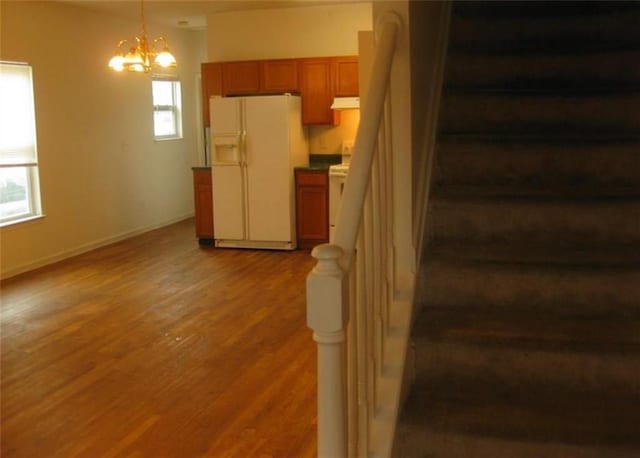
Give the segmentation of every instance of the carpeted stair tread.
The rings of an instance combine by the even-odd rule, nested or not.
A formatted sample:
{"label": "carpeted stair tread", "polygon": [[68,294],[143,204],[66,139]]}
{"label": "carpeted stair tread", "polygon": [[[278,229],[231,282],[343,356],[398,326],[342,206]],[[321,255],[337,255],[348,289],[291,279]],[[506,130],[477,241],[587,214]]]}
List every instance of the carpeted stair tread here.
{"label": "carpeted stair tread", "polygon": [[468,238],[475,241],[509,241],[528,240],[534,242],[544,242],[577,241],[595,243],[632,243],[640,240],[640,201],[634,198],[626,199],[617,198],[577,199],[533,196],[499,196],[495,197],[449,196],[434,195],[431,199],[430,208],[432,223],[431,233],[435,238],[444,237],[456,239]]}
{"label": "carpeted stair tread", "polygon": [[461,259],[434,259],[428,257],[419,278],[421,284],[418,290],[426,293],[421,301],[431,307],[465,308],[471,306],[481,309],[489,308],[506,312],[518,311],[550,314],[556,316],[577,317],[636,316],[640,311],[640,269],[631,265],[604,266],[600,268],[589,266],[554,264],[487,262],[483,263]]}
{"label": "carpeted stair tread", "polygon": [[[435,396],[413,396],[409,397],[407,404],[409,408],[403,414],[405,425],[424,431],[421,436],[412,435],[409,444],[400,444],[393,456],[407,458],[415,456],[428,457],[480,457],[487,456],[516,458],[529,457],[560,457],[564,458],[583,457],[636,457],[640,451],[639,410],[625,399],[564,399],[556,396],[544,404],[537,399],[525,399],[521,402],[507,401],[486,403],[482,400],[474,400],[469,396],[458,399],[440,399]],[[454,443],[464,438],[481,439],[484,441],[473,441],[471,448],[461,448]],[[448,441],[438,435],[449,435]],[[415,449],[420,449],[422,453],[416,454]]]}
{"label": "carpeted stair tread", "polygon": [[445,96],[458,96],[465,95],[493,97],[524,97],[529,96],[560,97],[565,98],[572,97],[577,99],[610,96],[617,96],[621,97],[638,96],[640,92],[640,85],[632,84],[612,84],[604,85],[600,82],[593,82],[583,81],[579,83],[570,80],[564,81],[553,79],[548,81],[540,81],[526,80],[518,84],[488,85],[473,85],[447,86],[443,92]]}
{"label": "carpeted stair tread", "polygon": [[615,141],[585,142],[584,136],[580,142],[546,138],[523,140],[511,138],[488,137],[482,138],[442,137],[437,147],[435,182],[440,191],[457,193],[463,191],[457,188],[466,186],[495,188],[510,187],[515,190],[527,190],[534,193],[558,191],[560,195],[567,193],[591,195],[636,194],[640,181],[640,141],[629,142]]}
{"label": "carpeted stair tread", "polygon": [[513,54],[528,55],[555,55],[560,56],[586,54],[597,52],[604,52],[625,50],[632,51],[640,48],[640,39],[637,35],[629,38],[623,37],[616,41],[600,41],[596,36],[574,39],[548,39],[540,38],[529,41],[510,41],[506,36],[500,41],[487,41],[481,40],[471,43],[452,43],[451,48],[452,52],[472,53],[481,49],[483,53],[497,55]]}
{"label": "carpeted stair tread", "polygon": [[[417,393],[433,393],[443,398],[447,398],[469,389],[465,380],[475,380],[476,395],[488,404],[501,401],[482,387],[497,388],[503,400],[514,398],[523,393],[542,402],[551,395],[595,397],[604,398],[620,396],[636,404],[640,401],[640,383],[636,375],[640,365],[640,353],[635,345],[614,343],[602,344],[603,350],[575,342],[542,343],[538,348],[530,342],[504,339],[501,346],[497,340],[480,344],[469,340],[465,342],[456,341],[452,342],[422,339],[415,354],[416,380],[412,392]],[[423,351],[429,345],[429,351]]]}
{"label": "carpeted stair tread", "polygon": [[544,176],[534,176],[528,181],[524,179],[516,181],[507,181],[507,177],[503,177],[498,183],[487,184],[483,182],[471,184],[436,184],[432,192],[432,196],[449,197],[481,196],[492,197],[524,197],[539,198],[559,196],[577,199],[612,200],[618,199],[635,200],[640,201],[640,182],[626,185],[607,185],[593,184],[589,182],[581,182],[580,177],[562,180]]}
{"label": "carpeted stair tread", "polygon": [[637,1],[591,1],[559,2],[555,0],[540,0],[533,2],[525,0],[492,0],[488,1],[464,1],[455,3],[455,18],[476,17],[489,17],[493,22],[501,18],[508,20],[521,19],[528,16],[528,20],[538,16],[547,23],[551,20],[565,21],[569,17],[573,23],[575,19],[585,20],[590,16],[600,19],[603,15],[620,13],[626,15],[639,13],[640,7]]}
{"label": "carpeted stair tread", "polygon": [[438,137],[439,143],[493,142],[497,144],[537,144],[541,145],[550,144],[564,144],[572,147],[578,145],[612,145],[635,144],[640,142],[640,131],[611,132],[603,131],[593,131],[575,132],[571,130],[565,131],[559,130],[539,133],[533,132],[461,132],[439,132]]}
{"label": "carpeted stair tread", "polygon": [[[454,3],[454,11],[451,28],[455,33],[451,35],[450,49],[454,51],[461,49],[501,52],[525,51],[534,52],[561,52],[565,53],[590,52],[594,49],[617,49],[640,42],[640,33],[637,26],[640,21],[640,10],[636,2],[631,2],[623,8],[613,8],[602,2],[556,2],[541,8],[540,2],[534,2],[464,2]],[[473,14],[467,14],[470,8],[478,10]],[[613,22],[619,26],[613,28],[609,25]]]}
{"label": "carpeted stair tread", "polygon": [[495,458],[499,457],[518,458],[632,458],[640,454],[637,447],[629,446],[595,446],[591,444],[581,445],[541,441],[512,440],[486,436],[451,432],[438,432],[427,429],[420,435],[412,434],[413,430],[420,428],[420,424],[401,424],[397,430],[398,441],[392,456],[396,458]]}
{"label": "carpeted stair tread", "polygon": [[508,313],[470,307],[465,309],[426,308],[415,324],[417,333],[426,346],[431,342],[456,343],[488,348],[509,346],[513,349],[539,351],[603,352],[613,354],[634,354],[640,371],[640,315],[633,318],[625,317],[570,319],[533,313],[529,314],[520,312]]}
{"label": "carpeted stair tread", "polygon": [[[636,88],[640,77],[640,49],[634,50],[616,50],[612,52],[595,52],[572,55],[545,55],[525,56],[521,54],[505,54],[497,55],[477,53],[450,52],[446,73],[446,88],[492,88],[527,89],[539,87],[546,88],[556,87],[590,89],[601,87],[610,88],[615,87],[632,89]],[[639,62],[635,66],[632,62]]]}
{"label": "carpeted stair tread", "polygon": [[523,399],[502,401],[498,398],[489,404],[483,399],[474,399],[472,384],[467,392],[460,393],[458,398],[439,399],[437,395],[416,396],[409,401],[412,409],[424,415],[417,415],[412,419],[419,423],[423,420],[427,419],[429,429],[444,431],[454,431],[469,434],[480,434],[495,437],[579,444],[600,445],[616,444],[640,447],[640,411],[623,397],[617,399],[579,396],[572,399],[555,397],[548,400],[530,399],[524,394]]}
{"label": "carpeted stair tread", "polygon": [[537,243],[527,240],[508,243],[503,241],[497,242],[475,242],[467,238],[459,239],[444,238],[430,241],[425,250],[426,255],[435,259],[456,262],[491,264],[508,264],[512,265],[523,264],[531,266],[540,265],[546,265],[570,266],[594,269],[599,269],[611,267],[623,267],[640,270],[640,240],[633,243],[621,243],[617,245],[605,243],[599,245],[591,244],[584,244],[571,240]]}
{"label": "carpeted stair tread", "polygon": [[540,135],[547,132],[578,133],[586,131],[609,133],[640,132],[640,93],[603,95],[567,95],[523,94],[502,93],[496,94],[473,93],[473,94],[452,94],[443,98],[440,120],[440,128],[442,133],[446,134],[463,132],[472,133],[536,133]]}

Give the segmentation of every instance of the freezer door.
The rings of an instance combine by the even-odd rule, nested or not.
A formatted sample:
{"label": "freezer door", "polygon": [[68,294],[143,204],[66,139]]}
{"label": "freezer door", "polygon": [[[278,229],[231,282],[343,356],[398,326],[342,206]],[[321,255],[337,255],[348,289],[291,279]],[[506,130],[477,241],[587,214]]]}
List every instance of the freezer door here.
{"label": "freezer door", "polygon": [[241,103],[242,99],[236,98],[212,97],[210,101],[211,133],[213,136],[221,134],[224,135],[240,133],[242,131],[241,114]]}
{"label": "freezer door", "polygon": [[245,225],[243,173],[243,168],[239,165],[214,165],[212,167],[213,201],[214,223],[214,233],[216,239],[233,240],[241,240],[245,239]]}
{"label": "freezer door", "polygon": [[242,99],[234,98],[211,97],[210,101],[212,165],[225,164],[238,164],[242,162],[242,141],[243,137],[242,116]]}
{"label": "freezer door", "polygon": [[282,241],[286,242],[294,240],[292,230],[291,195],[292,191],[292,169],[289,159],[289,101],[287,96],[260,96],[246,98],[244,111],[246,133],[245,150],[247,181],[248,223],[248,239],[258,241]]}

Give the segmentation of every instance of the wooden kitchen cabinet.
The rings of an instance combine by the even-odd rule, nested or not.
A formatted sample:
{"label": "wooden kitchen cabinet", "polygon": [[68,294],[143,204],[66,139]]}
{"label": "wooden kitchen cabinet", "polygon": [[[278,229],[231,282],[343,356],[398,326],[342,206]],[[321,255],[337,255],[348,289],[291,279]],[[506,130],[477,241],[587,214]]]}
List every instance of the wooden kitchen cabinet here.
{"label": "wooden kitchen cabinet", "polygon": [[358,70],[358,56],[346,56],[344,57],[338,57],[334,58],[334,96],[340,96],[355,97],[359,95]]}
{"label": "wooden kitchen cabinet", "polygon": [[337,125],[340,121],[340,112],[330,108],[335,96],[359,96],[358,77],[358,56],[334,56],[328,57],[281,59],[210,63],[202,63],[203,109],[203,122],[205,127],[210,126],[209,107],[209,98],[213,95],[220,95],[224,96],[290,93],[300,93],[302,97],[302,122],[307,125]]}
{"label": "wooden kitchen cabinet", "polygon": [[220,96],[223,95],[222,80],[222,63],[201,63],[201,70],[202,101],[203,121],[204,127],[210,127],[209,102],[210,97],[216,95]]}
{"label": "wooden kitchen cabinet", "polygon": [[260,61],[245,61],[241,62],[222,62],[222,83],[224,95],[245,95],[258,93],[260,89]]}
{"label": "wooden kitchen cabinet", "polygon": [[196,235],[202,243],[210,242],[214,237],[212,190],[212,177],[210,168],[200,167],[193,167],[194,196],[195,218],[195,227]]}
{"label": "wooden kitchen cabinet", "polygon": [[304,249],[312,248],[316,245],[329,242],[329,205],[328,174],[327,170],[295,170],[296,194],[296,223],[298,247]]}
{"label": "wooden kitchen cabinet", "polygon": [[277,60],[267,60],[261,62],[260,83],[260,92],[265,93],[276,94],[289,92],[292,93],[298,93],[300,90],[298,66],[298,59],[279,59]]}
{"label": "wooden kitchen cabinet", "polygon": [[328,124],[337,125],[339,122],[339,112],[335,111],[330,108],[333,100],[332,65],[332,58],[307,58],[300,60],[302,107],[302,114],[303,124]]}

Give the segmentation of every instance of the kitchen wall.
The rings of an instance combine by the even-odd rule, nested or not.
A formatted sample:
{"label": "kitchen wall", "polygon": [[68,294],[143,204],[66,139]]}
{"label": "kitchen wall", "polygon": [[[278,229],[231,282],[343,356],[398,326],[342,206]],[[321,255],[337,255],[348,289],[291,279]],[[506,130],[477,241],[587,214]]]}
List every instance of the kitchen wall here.
{"label": "kitchen wall", "polygon": [[[242,60],[343,55],[358,55],[358,31],[372,29],[372,6],[370,2],[331,5],[307,6],[266,10],[236,11],[212,14],[207,17],[208,49],[209,61],[235,61]],[[359,118],[359,111],[344,111],[339,126],[311,126],[309,130],[310,138],[310,151],[314,153],[327,154],[340,153],[342,140],[354,140]]]}
{"label": "kitchen wall", "polygon": [[160,142],[153,141],[150,75],[114,73],[106,67],[119,39],[129,37],[139,31],[139,22],[106,15],[60,2],[24,2],[2,1],[0,5],[0,59],[27,62],[33,66],[40,177],[44,218],[0,229],[1,273],[3,278],[154,228],[185,218],[193,214],[192,184],[190,167],[198,162],[197,147],[196,75],[206,50],[206,34],[147,24],[150,35],[165,35],[178,61],[182,90],[184,139]]}

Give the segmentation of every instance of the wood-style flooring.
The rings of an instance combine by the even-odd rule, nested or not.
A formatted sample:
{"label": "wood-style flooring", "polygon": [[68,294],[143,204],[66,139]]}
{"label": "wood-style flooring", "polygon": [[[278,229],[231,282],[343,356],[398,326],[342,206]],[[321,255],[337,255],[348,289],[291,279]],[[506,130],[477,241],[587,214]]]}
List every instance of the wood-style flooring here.
{"label": "wood-style flooring", "polygon": [[316,352],[311,331],[305,326],[305,277],[315,262],[306,251],[288,252],[202,248],[194,237],[193,220],[187,220],[2,282],[1,358],[1,457],[296,457],[316,456]]}

